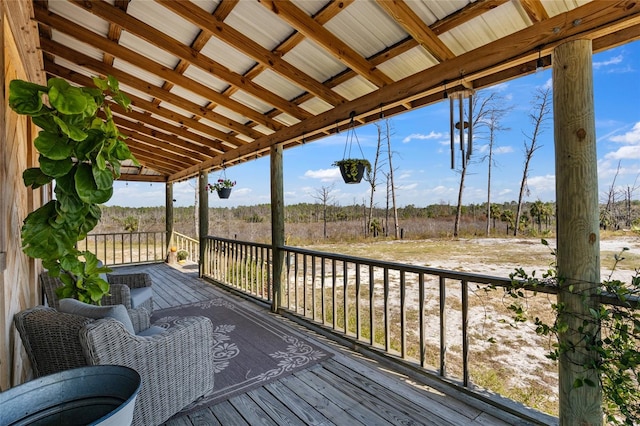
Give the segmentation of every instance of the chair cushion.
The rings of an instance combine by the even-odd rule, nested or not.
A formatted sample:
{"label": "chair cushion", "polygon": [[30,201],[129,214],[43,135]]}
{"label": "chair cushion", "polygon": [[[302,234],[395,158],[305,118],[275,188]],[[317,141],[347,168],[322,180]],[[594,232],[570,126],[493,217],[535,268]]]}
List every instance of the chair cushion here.
{"label": "chair cushion", "polygon": [[166,330],[165,328],[153,325],[152,326],[138,333],[137,336],[144,337],[148,337],[165,332]]}
{"label": "chair cushion", "polygon": [[124,305],[97,306],[88,304],[71,298],[60,299],[60,312],[68,313],[95,319],[112,318],[122,323],[131,334],[135,334],[134,328],[131,320]]}
{"label": "chair cushion", "polygon": [[134,309],[143,305],[147,301],[153,297],[153,291],[151,287],[143,287],[139,288],[130,288],[131,300],[131,304]]}

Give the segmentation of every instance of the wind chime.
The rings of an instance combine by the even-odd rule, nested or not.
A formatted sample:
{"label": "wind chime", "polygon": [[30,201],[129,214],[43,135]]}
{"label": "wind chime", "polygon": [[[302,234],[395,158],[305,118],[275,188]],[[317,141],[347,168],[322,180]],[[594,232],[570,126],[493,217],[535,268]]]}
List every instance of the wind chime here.
{"label": "wind chime", "polygon": [[[449,99],[450,103],[450,138],[451,160],[451,169],[455,168],[456,145],[455,136],[455,130],[458,130],[459,140],[459,148],[461,155],[462,168],[466,167],[467,162],[471,157],[473,146],[473,131],[472,127],[473,119],[472,111],[474,89],[468,88],[450,93],[444,92]],[[467,115],[468,121],[465,121],[464,104],[465,99],[468,99],[468,108]],[[456,100],[457,102],[457,110],[458,116],[456,119]],[[465,142],[465,130],[467,130],[467,136]]]}

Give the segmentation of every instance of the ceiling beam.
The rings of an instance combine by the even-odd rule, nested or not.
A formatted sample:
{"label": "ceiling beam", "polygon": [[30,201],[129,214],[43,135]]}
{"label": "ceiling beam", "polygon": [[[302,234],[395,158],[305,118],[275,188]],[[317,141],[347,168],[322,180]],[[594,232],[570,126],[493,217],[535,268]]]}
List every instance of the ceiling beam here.
{"label": "ceiling beam", "polygon": [[331,105],[335,105],[345,102],[344,98],[337,93],[332,91],[307,74],[288,63],[277,55],[264,48],[232,27],[219,20],[214,16],[205,14],[201,8],[189,1],[155,0],[159,3],[203,30],[211,33],[217,38],[227,43],[246,55],[284,77],[301,88],[312,93]]}
{"label": "ceiling beam", "polygon": [[[235,147],[240,146],[246,142],[237,139],[231,135],[205,125],[198,121],[157,105],[151,102],[121,90],[132,100],[131,104],[170,121],[211,136],[215,138],[209,142],[208,146],[214,149],[228,151],[230,148],[220,143],[220,141],[224,141]],[[74,71],[49,61],[45,61],[45,71],[50,74],[67,80],[81,86],[90,87],[94,85],[91,79]]]}
{"label": "ceiling beam", "polygon": [[324,48],[328,54],[329,53],[361,76],[380,88],[394,81],[370,63],[347,44],[341,40],[295,5],[287,1],[259,0],[257,1],[308,39],[312,40]]}
{"label": "ceiling beam", "polygon": [[414,39],[439,62],[442,62],[453,58],[456,56],[403,0],[377,0],[377,4],[390,16]]}
{"label": "ceiling beam", "polygon": [[154,97],[170,103],[193,114],[210,120],[223,126],[254,139],[264,136],[264,134],[256,131],[249,127],[221,114],[217,113],[168,91],[153,85],[141,79],[123,71],[103,63],[54,41],[43,39],[41,41],[41,47],[44,51],[72,62],[80,64],[96,73],[104,76],[111,75],[115,77],[121,84],[129,86]]}
{"label": "ceiling beam", "polygon": [[282,128],[281,124],[268,118],[263,114],[221,94],[214,90],[185,76],[141,55],[137,52],[120,45],[80,26],[62,17],[51,12],[47,13],[38,7],[35,16],[38,21],[54,27],[58,31],[62,32],[78,40],[89,44],[95,48],[140,68],[157,76],[162,79],[172,83],[208,99],[216,103],[232,110],[270,129],[275,130]]}
{"label": "ceiling beam", "polygon": [[335,127],[336,123],[343,121],[353,112],[360,116],[380,109],[384,105],[396,105],[421,96],[425,93],[441,85],[443,81],[456,81],[460,78],[494,69],[498,71],[525,63],[538,53],[541,45],[547,48],[576,39],[594,39],[604,27],[613,25],[621,28],[633,26],[640,17],[640,3],[625,1],[610,1],[606,2],[591,2],[570,11],[539,22],[522,30],[461,55],[345,104],[339,105],[332,110],[280,131],[272,135],[255,140],[251,145],[238,148],[199,165],[170,176],[170,180],[176,180],[190,176],[226,161],[242,157],[253,151],[265,149],[276,144],[289,142],[303,135],[312,135]]}

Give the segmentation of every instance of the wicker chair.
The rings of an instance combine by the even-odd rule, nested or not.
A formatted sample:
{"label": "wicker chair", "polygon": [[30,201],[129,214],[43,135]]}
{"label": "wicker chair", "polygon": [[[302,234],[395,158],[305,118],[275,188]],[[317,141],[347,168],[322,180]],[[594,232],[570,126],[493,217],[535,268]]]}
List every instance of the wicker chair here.
{"label": "wicker chair", "polygon": [[[133,273],[131,274],[106,274],[106,279],[110,286],[110,294],[103,297],[101,301],[101,305],[113,305],[122,304],[128,309],[143,307],[149,312],[153,313],[152,282],[150,275],[146,273]],[[62,280],[50,276],[46,270],[40,274],[39,279],[48,302],[49,306],[59,309],[59,299],[56,293],[57,288],[63,286]]]}
{"label": "wicker chair", "polygon": [[[136,401],[133,425],[154,425],[161,424],[184,407],[213,388],[214,382],[213,325],[207,317],[185,317],[181,324],[161,333],[146,337],[130,334],[123,324],[112,318],[95,319],[59,312],[49,307],[40,306],[15,314],[14,321],[37,377],[68,369],[88,365],[123,365],[135,369],[142,377],[141,389]],[[128,310],[136,333],[150,326],[150,315],[144,309]]]}

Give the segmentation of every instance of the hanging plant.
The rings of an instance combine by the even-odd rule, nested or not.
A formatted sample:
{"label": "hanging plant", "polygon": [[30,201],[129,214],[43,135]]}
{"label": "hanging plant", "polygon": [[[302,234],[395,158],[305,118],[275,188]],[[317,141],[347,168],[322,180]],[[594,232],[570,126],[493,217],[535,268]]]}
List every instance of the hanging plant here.
{"label": "hanging plant", "polygon": [[227,179],[224,167],[222,172],[216,183],[212,184],[207,184],[206,187],[211,193],[216,192],[221,199],[226,199],[230,196],[232,188],[236,185],[236,181],[234,181]]}
{"label": "hanging plant", "polygon": [[352,111],[350,115],[350,122],[347,131],[346,141],[343,159],[334,161],[331,166],[338,166],[345,183],[350,184],[360,183],[366,171],[367,177],[371,172],[371,165],[369,161],[363,158],[347,158],[347,157],[351,155],[351,150],[354,138],[363,157],[364,155],[360,146],[355,130],[355,112]]}
{"label": "hanging plant", "polygon": [[23,251],[30,257],[42,259],[42,263],[51,276],[59,278],[65,285],[58,290],[59,298],[72,297],[88,303],[98,303],[109,290],[109,284],[98,276],[110,270],[99,265],[97,257],[89,251],[79,251],[76,246],[97,224],[102,214],[99,205],[108,201],[113,193],[113,180],[120,176],[121,161],[130,160],[138,164],[124,141],[124,137],[116,127],[106,98],[109,98],[125,109],[129,109],[130,101],[119,89],[118,81],[111,76],[106,79],[94,78],[95,88],[71,86],[65,79],[50,78],[45,86],[21,80],[10,81],[9,106],[19,114],[30,116],[34,124],[42,129],[34,140],[34,144],[39,153],[39,167],[29,168],[23,172],[24,185],[35,189],[55,181],[55,199],[29,214],[24,221],[21,234]]}
{"label": "hanging plant", "polygon": [[367,174],[371,172],[371,165],[369,161],[365,159],[345,159],[336,161],[331,165],[338,166],[342,175],[344,182],[348,184],[359,183],[364,175],[365,170]]}

